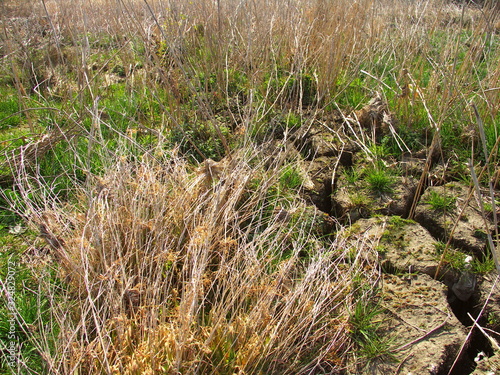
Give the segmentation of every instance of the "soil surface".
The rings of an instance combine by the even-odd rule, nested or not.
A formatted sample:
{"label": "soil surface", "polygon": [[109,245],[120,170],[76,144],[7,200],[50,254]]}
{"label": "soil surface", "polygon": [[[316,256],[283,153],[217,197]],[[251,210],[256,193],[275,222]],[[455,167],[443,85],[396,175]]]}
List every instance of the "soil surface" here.
{"label": "soil surface", "polygon": [[[473,328],[472,316],[500,342],[500,336],[494,333],[500,326],[500,283],[495,284],[496,273],[474,273],[470,268],[471,259],[481,262],[491,256],[487,243],[487,232],[494,233],[493,214],[483,211],[490,199],[483,191],[479,198],[473,188],[458,181],[446,169],[434,150],[424,150],[414,155],[403,154],[401,160],[383,161],[384,168],[400,172],[393,176],[390,186],[380,193],[366,186],[365,171],[377,162],[377,156],[363,146],[362,134],[340,116],[334,117],[324,122],[319,121],[293,135],[293,148],[305,158],[302,167],[306,181],[303,186],[303,195],[307,201],[341,224],[350,224],[349,236],[353,241],[363,235],[374,243],[378,251],[378,262],[383,272],[382,303],[384,310],[382,330],[390,337],[391,355],[376,359],[362,372],[368,374],[497,374],[500,362],[491,343],[478,328]],[[393,120],[380,98],[374,98],[366,107],[354,114],[359,126],[379,139],[392,125]],[[427,176],[421,177],[426,164],[429,169]]]}

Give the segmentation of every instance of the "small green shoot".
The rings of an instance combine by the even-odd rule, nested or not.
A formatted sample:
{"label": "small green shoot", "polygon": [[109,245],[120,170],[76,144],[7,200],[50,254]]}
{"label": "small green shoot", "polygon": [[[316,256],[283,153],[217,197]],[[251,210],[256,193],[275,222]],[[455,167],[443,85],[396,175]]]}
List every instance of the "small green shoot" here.
{"label": "small green shoot", "polygon": [[382,168],[375,168],[368,171],[366,176],[366,180],[368,184],[369,188],[373,193],[380,194],[388,194],[393,192],[394,177],[390,175],[390,174],[386,169]]}
{"label": "small green shoot", "polygon": [[493,257],[491,255],[487,256],[482,260],[478,260],[475,256],[471,264],[472,268],[472,271],[477,274],[486,274],[495,270],[495,263]]}
{"label": "small green shoot", "polygon": [[435,191],[431,191],[429,198],[427,202],[433,210],[443,212],[447,212],[451,211],[454,207],[456,201],[455,197],[442,194]]}
{"label": "small green shoot", "polygon": [[487,317],[488,326],[493,327],[491,326],[496,327],[500,325],[500,318],[494,312],[490,312]]}
{"label": "small green shoot", "polygon": [[303,178],[300,172],[297,167],[293,166],[287,166],[283,171],[279,179],[281,189],[286,189],[293,190],[297,189],[301,186],[303,182]]}
{"label": "small green shoot", "polygon": [[383,308],[378,304],[362,299],[357,302],[351,315],[349,321],[351,329],[351,335],[357,347],[357,353],[359,354],[369,362],[377,358],[384,357],[390,359],[392,356],[390,352],[390,343],[387,339],[387,336],[382,335],[381,328],[383,321],[380,316],[383,312]]}

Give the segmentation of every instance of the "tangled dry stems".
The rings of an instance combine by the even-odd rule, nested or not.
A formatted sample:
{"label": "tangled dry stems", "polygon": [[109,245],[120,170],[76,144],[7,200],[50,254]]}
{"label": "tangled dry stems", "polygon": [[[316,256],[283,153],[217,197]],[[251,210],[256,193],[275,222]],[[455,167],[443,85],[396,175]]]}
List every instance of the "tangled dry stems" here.
{"label": "tangled dry stems", "polygon": [[[206,166],[193,171],[181,157],[174,156],[162,162],[132,162],[123,157],[105,171],[102,177],[90,176],[79,192],[79,203],[73,209],[46,201],[37,205],[31,199],[29,209],[33,223],[44,228],[53,256],[60,263],[59,276],[69,286],[54,308],[53,316],[64,333],[57,340],[58,356],[46,358],[52,373],[174,373],[178,371],[186,373],[309,373],[315,369],[338,371],[346,366],[346,354],[352,349],[349,334],[349,313],[356,302],[372,293],[366,285],[376,288],[379,274],[372,260],[373,245],[360,239],[355,260],[340,234],[327,248],[315,236],[302,202],[297,197],[291,204],[292,220],[284,222],[274,210],[281,201],[270,193],[281,168],[257,150],[246,150],[211,167],[215,174],[208,174]],[[32,184],[24,191],[33,193],[37,188]],[[49,290],[48,280],[39,280]],[[69,316],[67,308],[73,306]]]}
{"label": "tangled dry stems", "polygon": [[[76,205],[60,202],[33,167],[39,153],[33,152],[29,163],[14,162],[19,190],[27,207],[22,213],[42,234],[59,266],[56,271],[66,287],[58,290],[45,274],[40,279],[40,295],[48,294],[53,302],[53,327],[59,333],[47,334],[38,346],[51,373],[238,373],[289,373],[334,372],[346,367],[350,350],[349,315],[358,300],[370,298],[380,276],[371,258],[375,246],[361,236],[355,254],[344,242],[341,231],[329,242],[318,241],[308,222],[312,221],[299,198],[280,200],[273,189],[283,167],[249,140],[243,148],[221,162],[195,170],[176,152],[164,159],[102,153],[104,172],[98,176],[88,173],[84,183],[76,179]],[[24,30],[31,44],[39,41],[32,32],[40,26],[50,37],[46,44],[51,72],[37,72],[37,60],[25,40],[9,43],[4,59],[15,65],[15,56],[27,57],[35,88],[55,75],[64,65],[77,76],[76,88],[67,87],[69,119],[97,115],[97,110],[75,107],[84,93],[96,104],[95,92],[104,76],[105,65],[93,73],[89,59],[89,39],[80,35],[104,34],[119,47],[117,53],[126,68],[135,67],[133,41],[137,37],[145,43],[144,81],[129,68],[130,90],[143,91],[142,84],[156,92],[159,82],[183,93],[182,83],[201,73],[215,72],[222,87],[230,68],[246,72],[251,90],[267,85],[264,100],[254,104],[252,97],[231,113],[232,119],[246,131],[266,117],[273,106],[292,103],[301,113],[303,89],[272,95],[272,78],[278,79],[278,69],[286,69],[287,80],[303,86],[302,73],[307,72],[315,79],[317,104],[337,99],[364,66],[376,80],[392,76],[397,82],[411,55],[421,54],[433,60],[428,36],[446,26],[451,32],[445,53],[433,62],[436,68],[425,91],[409,76],[417,93],[412,99],[438,103],[434,116],[439,124],[447,116],[448,108],[471,93],[465,83],[487,49],[481,43],[485,19],[480,12],[468,12],[467,18],[447,2],[415,1],[402,10],[399,1],[386,0],[381,8],[375,0],[340,1],[295,2],[284,11],[279,2],[228,2],[218,9],[215,2],[179,2],[172,8],[161,2],[111,2],[74,3],[75,13],[62,1],[46,1],[51,23]],[[467,23],[472,31],[471,48],[459,69],[449,73],[461,27]],[[204,89],[188,85],[205,117],[213,118]],[[178,98],[164,108],[172,128],[185,109]],[[499,109],[498,90],[481,91],[493,119]],[[484,79],[485,87],[497,87],[500,79],[498,67],[492,64]],[[63,40],[82,47],[73,55],[65,53]],[[285,220],[274,211],[284,205],[293,218]],[[53,138],[37,151],[48,150],[61,138]],[[169,61],[157,52],[166,43]],[[394,67],[379,69],[387,59],[394,60]],[[82,129],[94,145],[101,142]],[[197,62],[190,55],[202,51]],[[410,66],[413,74],[423,67]],[[28,155],[23,148],[15,155]],[[100,118],[92,119],[105,127]]]}

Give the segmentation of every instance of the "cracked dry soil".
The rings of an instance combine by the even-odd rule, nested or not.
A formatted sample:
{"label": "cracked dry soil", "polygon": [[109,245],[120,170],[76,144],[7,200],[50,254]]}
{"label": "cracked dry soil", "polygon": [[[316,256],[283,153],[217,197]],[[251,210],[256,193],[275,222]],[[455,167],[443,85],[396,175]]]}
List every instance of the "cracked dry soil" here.
{"label": "cracked dry soil", "polygon": [[[470,317],[476,318],[484,307],[478,324],[495,332],[500,326],[500,288],[494,284],[495,274],[471,275],[447,260],[440,268],[443,241],[451,244],[448,252],[460,261],[467,255],[482,261],[489,256],[485,231],[493,229],[493,221],[488,217],[486,223],[481,214],[478,200],[468,187],[456,181],[448,182],[439,160],[431,160],[431,168],[438,169],[444,178],[438,180],[428,179],[420,196],[416,198],[416,187],[421,176],[426,155],[432,151],[423,150],[421,158],[407,155],[387,167],[402,170],[404,175],[395,177],[392,189],[382,194],[374,194],[363,189],[360,181],[348,181],[347,175],[363,169],[373,155],[369,155],[346,128],[345,117],[340,116],[329,123],[315,122],[305,131],[293,135],[289,148],[303,156],[302,166],[306,179],[303,190],[304,198],[319,209],[350,228],[349,235],[353,239],[362,234],[367,235],[380,249],[378,262],[383,272],[382,287],[383,323],[381,330],[389,339],[395,361],[384,359],[373,361],[364,373],[369,374],[497,374],[500,362],[483,334],[476,327],[471,331],[472,321]],[[362,129],[371,128],[372,134],[380,135],[387,127],[386,121],[391,121],[384,106],[375,99],[357,115]],[[436,210],[430,202],[432,195],[451,197],[449,206],[444,210]],[[407,217],[414,202],[416,203],[414,221],[400,219]],[[470,280],[465,293],[458,292],[464,279]]]}

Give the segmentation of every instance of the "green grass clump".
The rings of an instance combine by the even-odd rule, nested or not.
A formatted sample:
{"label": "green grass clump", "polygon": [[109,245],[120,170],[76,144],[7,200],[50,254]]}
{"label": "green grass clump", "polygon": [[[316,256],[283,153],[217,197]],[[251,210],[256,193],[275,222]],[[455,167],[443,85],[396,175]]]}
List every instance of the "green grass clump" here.
{"label": "green grass clump", "polygon": [[[443,261],[447,264],[452,268],[456,270],[463,271],[465,268],[466,262],[465,264],[466,254],[458,250],[454,249],[448,248],[444,255]],[[439,241],[434,244],[438,254],[443,254],[444,250],[445,252],[446,245],[445,243]]]}
{"label": "green grass clump", "polygon": [[287,189],[294,190],[299,189],[303,182],[303,177],[300,171],[297,167],[290,165],[284,169],[279,178],[280,185],[282,189]]}
{"label": "green grass clump", "polygon": [[487,274],[495,270],[495,263],[493,258],[491,254],[486,256],[485,256],[483,260],[480,260],[475,257],[472,261],[471,264],[471,268],[472,272],[479,274]]}
{"label": "green grass clump", "polygon": [[377,168],[370,169],[366,172],[366,176],[365,178],[369,188],[373,193],[380,194],[387,194],[393,192],[393,187],[395,180],[393,176],[384,168],[380,167],[375,167]]}
{"label": "green grass clump", "polygon": [[428,199],[426,203],[430,205],[433,210],[441,212],[449,212],[454,209],[455,205],[456,199],[455,197],[439,193],[435,191],[431,191]]}
{"label": "green grass clump", "polygon": [[404,226],[412,224],[415,224],[415,221],[407,219],[405,219],[399,216],[395,215],[393,216],[391,216],[388,221],[389,225],[395,228],[399,229],[404,228]]}
{"label": "green grass clump", "polygon": [[353,168],[343,169],[343,175],[347,182],[352,185],[356,185],[361,179],[364,172],[360,169]]}
{"label": "green grass clump", "polygon": [[385,310],[374,302],[358,301],[354,308],[349,320],[351,333],[354,341],[358,348],[357,352],[369,363],[377,359],[383,358],[389,361],[393,360],[393,356],[390,351],[391,345],[389,337],[382,332],[381,327],[383,323],[381,316]]}

